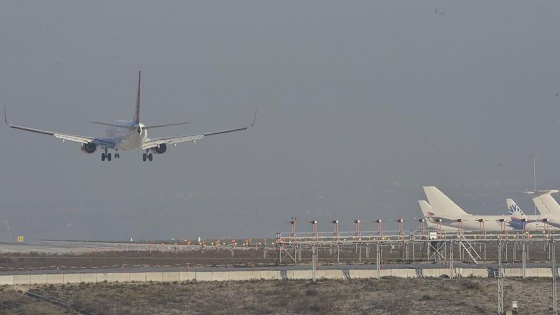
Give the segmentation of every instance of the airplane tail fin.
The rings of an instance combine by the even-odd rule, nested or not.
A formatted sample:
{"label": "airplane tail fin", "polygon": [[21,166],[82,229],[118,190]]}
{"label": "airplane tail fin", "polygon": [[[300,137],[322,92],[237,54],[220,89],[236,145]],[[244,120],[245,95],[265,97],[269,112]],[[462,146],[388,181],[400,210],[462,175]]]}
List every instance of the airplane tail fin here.
{"label": "airplane tail fin", "polygon": [[141,77],[141,71],[139,71],[138,81],[138,85],[137,96],[135,113],[134,120],[135,123],[138,124],[140,123],[140,95]]}
{"label": "airplane tail fin", "polygon": [[527,218],[527,217],[523,211],[520,208],[513,200],[508,198],[509,199],[506,199],[509,214],[514,218],[522,219],[523,218]]}
{"label": "airplane tail fin", "polygon": [[560,205],[550,194],[560,192],[557,190],[547,190],[543,191],[530,192],[528,193],[532,194],[532,199],[534,203],[541,215],[556,216],[560,216]]}
{"label": "airplane tail fin", "polygon": [[430,205],[426,200],[418,200],[419,204],[424,217],[427,218],[432,217],[435,215],[432,211],[432,207]]}
{"label": "airplane tail fin", "polygon": [[435,226],[435,223],[433,222],[433,218],[435,215],[431,206],[426,200],[418,200],[424,218],[427,225],[429,227]]}
{"label": "airplane tail fin", "polygon": [[438,215],[442,217],[451,218],[459,216],[468,215],[468,213],[463,210],[448,197],[444,194],[437,188],[433,186],[424,186],[424,191],[427,197],[429,204],[432,208]]}

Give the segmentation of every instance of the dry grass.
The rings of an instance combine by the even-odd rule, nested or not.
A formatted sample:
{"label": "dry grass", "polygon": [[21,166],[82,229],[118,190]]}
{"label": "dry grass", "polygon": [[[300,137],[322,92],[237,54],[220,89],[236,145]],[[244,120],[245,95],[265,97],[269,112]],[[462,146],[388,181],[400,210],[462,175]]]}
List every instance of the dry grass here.
{"label": "dry grass", "polygon": [[[96,314],[453,314],[488,314],[495,313],[497,309],[497,284],[495,279],[406,279],[389,278],[378,280],[324,280],[316,283],[296,280],[281,281],[210,282],[134,283],[130,284],[114,283],[59,285],[44,285],[30,287],[30,291],[87,310]],[[518,300],[523,314],[545,314],[549,312],[551,280],[529,279],[524,281],[508,279],[505,282],[505,306],[510,305],[512,300]],[[23,309],[16,314],[36,314],[30,309]],[[43,308],[43,304],[34,309]],[[38,302],[30,301],[31,305]]]}
{"label": "dry grass", "polygon": [[0,314],[12,315],[29,314],[42,314],[46,315],[53,314],[76,314],[76,312],[70,311],[48,303],[35,300],[25,296],[13,290],[9,290],[4,287],[0,287]]}

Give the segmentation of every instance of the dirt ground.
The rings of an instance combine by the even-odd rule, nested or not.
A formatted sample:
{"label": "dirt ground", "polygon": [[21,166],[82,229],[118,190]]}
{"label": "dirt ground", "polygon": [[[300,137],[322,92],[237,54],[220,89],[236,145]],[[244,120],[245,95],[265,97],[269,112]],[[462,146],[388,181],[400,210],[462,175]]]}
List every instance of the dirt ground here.
{"label": "dirt ground", "polygon": [[[380,280],[371,279],[353,280],[322,280],[317,282],[294,280],[227,282],[124,283],[114,283],[51,285],[27,286],[25,290],[87,311],[94,314],[495,314],[497,310],[497,283],[495,279],[409,279],[385,278]],[[551,279],[506,279],[504,284],[505,292],[504,304],[507,310],[511,305],[512,300],[518,300],[521,314],[550,314]],[[77,311],[60,307],[28,297],[16,292],[12,287],[0,287],[0,314],[77,314]]]}

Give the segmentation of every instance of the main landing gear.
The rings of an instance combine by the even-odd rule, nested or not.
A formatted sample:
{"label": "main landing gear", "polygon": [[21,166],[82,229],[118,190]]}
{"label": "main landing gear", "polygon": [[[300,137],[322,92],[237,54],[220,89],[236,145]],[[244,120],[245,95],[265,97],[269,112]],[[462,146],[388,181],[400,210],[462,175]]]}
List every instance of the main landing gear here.
{"label": "main landing gear", "polygon": [[[111,161],[112,156],[111,153],[106,152],[108,151],[106,147],[105,150],[105,152],[101,154],[101,157],[102,161],[108,160],[106,161]],[[115,159],[121,158],[120,157],[120,155],[117,150],[114,155]]]}
{"label": "main landing gear", "polygon": [[150,151],[148,150],[145,151],[147,152],[143,154],[143,160],[144,162],[148,160],[151,161],[153,161],[153,154],[148,152]]}

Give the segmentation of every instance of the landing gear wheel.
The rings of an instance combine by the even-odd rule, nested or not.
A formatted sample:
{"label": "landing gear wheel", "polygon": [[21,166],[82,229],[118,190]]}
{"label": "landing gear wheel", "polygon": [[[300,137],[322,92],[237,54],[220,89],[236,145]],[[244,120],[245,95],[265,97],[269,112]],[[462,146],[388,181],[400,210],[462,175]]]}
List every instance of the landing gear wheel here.
{"label": "landing gear wheel", "polygon": [[117,159],[120,158],[120,154],[119,153],[115,153],[114,157]]}
{"label": "landing gear wheel", "polygon": [[151,152],[149,155],[148,153],[148,157],[149,161],[153,161],[153,155]]}
{"label": "landing gear wheel", "polygon": [[111,153],[108,153],[107,156],[107,160],[110,161],[111,161]]}
{"label": "landing gear wheel", "polygon": [[102,153],[101,156],[102,161],[105,161],[106,157],[106,154],[104,153]]}
{"label": "landing gear wheel", "polygon": [[145,162],[147,159],[147,155],[145,152],[143,155],[143,161]]}

